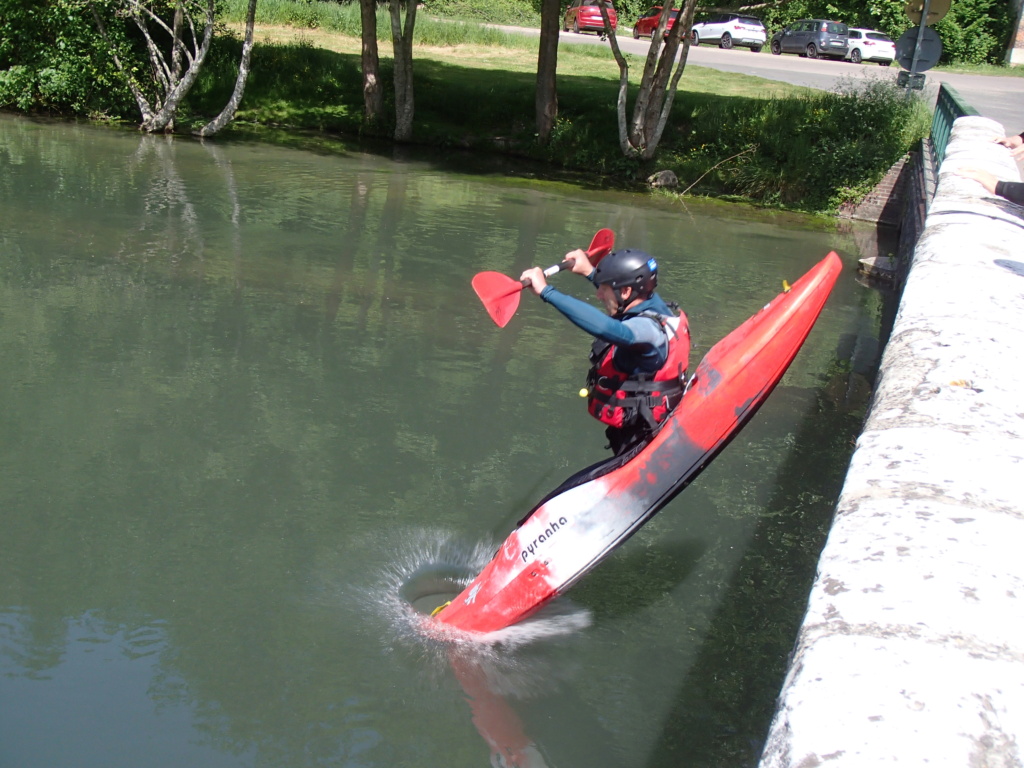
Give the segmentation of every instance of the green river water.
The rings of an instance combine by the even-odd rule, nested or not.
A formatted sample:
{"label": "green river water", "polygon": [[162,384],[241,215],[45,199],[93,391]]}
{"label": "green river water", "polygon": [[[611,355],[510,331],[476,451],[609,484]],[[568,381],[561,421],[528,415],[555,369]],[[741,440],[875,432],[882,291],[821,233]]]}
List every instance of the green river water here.
{"label": "green river water", "polygon": [[[558,184],[459,166],[447,158],[283,149],[252,143],[211,143],[0,116],[0,767],[17,768],[519,766],[647,768],[755,765],[860,419],[883,325],[883,296],[855,280],[859,238],[820,220]],[[621,245],[648,249],[661,263],[661,293],[688,312],[693,335],[692,368],[704,351],[827,253],[836,249],[848,265],[805,348],[764,408],[702,476],[564,598],[547,622],[512,629],[500,644],[480,648],[423,637],[401,594],[411,575],[439,562],[478,569],[523,513],[562,479],[604,455],[602,431],[579,399],[590,340],[530,294],[504,330],[492,325],[470,288],[471,275],[487,268],[515,276],[526,266],[553,264],[608,225]],[[593,293],[574,275],[560,275],[557,285],[583,298]]]}

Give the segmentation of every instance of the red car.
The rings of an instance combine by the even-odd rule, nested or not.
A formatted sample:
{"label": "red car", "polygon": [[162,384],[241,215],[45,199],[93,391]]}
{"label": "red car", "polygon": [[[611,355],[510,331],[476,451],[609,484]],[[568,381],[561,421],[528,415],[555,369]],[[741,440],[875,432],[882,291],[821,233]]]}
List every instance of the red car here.
{"label": "red car", "polygon": [[603,3],[607,11],[610,25],[613,30],[617,28],[617,15],[611,0],[572,0],[564,15],[562,29],[567,32],[570,28],[576,33],[587,31],[592,31],[604,34],[604,23],[599,3]]}
{"label": "red car", "polygon": [[[654,6],[648,10],[645,14],[641,15],[633,27],[633,35],[634,39],[638,39],[642,36],[652,37],[657,27],[663,8],[662,6]],[[677,10],[669,16],[666,26],[665,35],[667,37],[682,10]]]}

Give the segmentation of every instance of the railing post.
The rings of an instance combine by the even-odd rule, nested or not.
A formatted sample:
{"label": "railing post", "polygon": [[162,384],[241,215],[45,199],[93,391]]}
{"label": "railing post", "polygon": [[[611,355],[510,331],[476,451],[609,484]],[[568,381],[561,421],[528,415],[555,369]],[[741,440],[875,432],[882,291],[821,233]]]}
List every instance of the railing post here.
{"label": "railing post", "polygon": [[941,164],[954,122],[957,118],[964,116],[977,116],[981,114],[967,103],[954,88],[942,82],[938,94],[931,131],[932,163],[936,168]]}

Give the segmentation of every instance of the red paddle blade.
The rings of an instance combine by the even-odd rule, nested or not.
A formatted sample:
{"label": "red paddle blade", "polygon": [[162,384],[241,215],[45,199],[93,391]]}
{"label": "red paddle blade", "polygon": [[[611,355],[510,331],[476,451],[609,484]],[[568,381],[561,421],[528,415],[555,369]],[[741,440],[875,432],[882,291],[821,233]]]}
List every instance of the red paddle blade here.
{"label": "red paddle blade", "polygon": [[613,250],[615,238],[614,232],[611,229],[605,228],[598,231],[595,235],[587,251],[588,256],[594,266],[605,256]]}
{"label": "red paddle blade", "polygon": [[500,327],[505,327],[515,313],[518,307],[523,286],[520,282],[498,272],[487,271],[476,274],[472,279],[472,286],[492,320]]}

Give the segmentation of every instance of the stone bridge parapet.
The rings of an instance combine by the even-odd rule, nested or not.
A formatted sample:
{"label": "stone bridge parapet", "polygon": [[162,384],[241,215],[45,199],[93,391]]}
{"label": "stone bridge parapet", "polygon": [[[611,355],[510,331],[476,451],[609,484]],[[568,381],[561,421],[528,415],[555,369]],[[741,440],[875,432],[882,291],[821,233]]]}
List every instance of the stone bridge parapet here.
{"label": "stone bridge parapet", "polygon": [[952,172],[966,165],[981,167],[1006,180],[1021,179],[1008,150],[995,143],[1004,127],[983,117],[957,119],[938,176],[937,188],[904,282],[900,307],[883,359],[871,408],[852,460],[761,762],[762,768],[865,767],[887,765],[1009,768],[1024,766],[1024,210]]}

